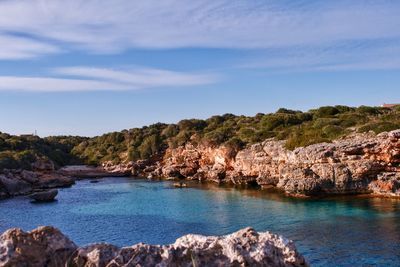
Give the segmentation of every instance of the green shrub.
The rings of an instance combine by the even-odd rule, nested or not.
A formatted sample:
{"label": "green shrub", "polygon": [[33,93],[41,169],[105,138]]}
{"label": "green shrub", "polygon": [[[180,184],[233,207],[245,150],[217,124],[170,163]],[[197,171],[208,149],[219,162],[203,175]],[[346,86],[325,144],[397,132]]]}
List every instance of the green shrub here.
{"label": "green shrub", "polygon": [[333,116],[341,112],[340,111],[338,108],[331,106],[325,106],[314,110],[311,110],[312,113],[316,115],[314,116],[317,118],[324,118]]}
{"label": "green shrub", "polygon": [[370,123],[359,128],[358,132],[365,132],[372,131],[376,133],[377,134],[382,132],[395,130],[400,128],[400,124],[399,123],[385,122],[378,122],[374,123]]}

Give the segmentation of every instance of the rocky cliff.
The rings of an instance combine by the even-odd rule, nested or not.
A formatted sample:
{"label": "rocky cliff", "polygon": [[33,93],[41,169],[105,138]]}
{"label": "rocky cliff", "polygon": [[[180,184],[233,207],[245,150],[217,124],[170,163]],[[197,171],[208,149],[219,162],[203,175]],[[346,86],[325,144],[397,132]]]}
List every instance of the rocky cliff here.
{"label": "rocky cliff", "polygon": [[177,178],[222,183],[259,185],[263,187],[275,187],[291,195],[304,196],[340,194],[370,194],[393,197],[400,197],[400,130],[376,134],[371,133],[355,134],[336,140],[331,143],[322,143],[299,148],[292,151],[285,148],[285,141],[270,139],[252,145],[240,150],[236,150],[223,146],[211,146],[187,144],[173,149],[167,149],[163,156],[155,160],[143,160],[115,165],[110,162],[106,162],[100,167],[74,166],[66,167],[56,171],[50,162],[36,162],[33,167],[34,171],[16,170],[5,170],[0,176],[0,198],[26,194],[39,190],[56,187],[68,186],[74,183],[74,178],[85,177],[121,176],[125,175],[142,176],[150,178]]}
{"label": "rocky cliff", "polygon": [[167,178],[172,177],[211,181],[219,183],[246,184],[257,184],[263,187],[276,187],[287,193],[295,195],[316,195],[339,194],[371,193],[386,196],[400,196],[400,130],[375,135],[374,133],[353,134],[341,139],[336,140],[331,143],[322,143],[299,148],[292,151],[285,148],[285,142],[271,139],[250,146],[238,151],[233,150],[223,146],[215,147],[188,144],[174,149],[168,149],[161,161],[153,162],[139,161],[115,166],[110,163],[102,164],[105,169],[111,171],[131,171],[133,175],[141,175],[151,178],[162,177]]}
{"label": "rocky cliff", "polygon": [[67,187],[72,185],[75,183],[75,179],[70,176],[61,173],[55,170],[54,165],[50,160],[40,160],[32,164],[32,171],[18,169],[4,170],[0,174],[0,199],[14,196],[30,194],[36,191],[45,190],[50,188]]}
{"label": "rocky cliff", "polygon": [[87,267],[148,266],[272,266],[285,267],[308,266],[303,256],[299,254],[293,242],[282,237],[268,232],[258,233],[251,228],[247,228],[226,236],[213,236],[187,235],[177,239],[175,243],[170,245],[149,245],[141,243],[128,247],[121,248],[105,243],[93,244],[82,247],[78,247],[58,230],[52,227],[41,227],[29,232],[24,232],[20,229],[11,229],[3,233],[0,237],[0,266],[7,267],[21,266],[32,267],[58,267],[62,266]]}

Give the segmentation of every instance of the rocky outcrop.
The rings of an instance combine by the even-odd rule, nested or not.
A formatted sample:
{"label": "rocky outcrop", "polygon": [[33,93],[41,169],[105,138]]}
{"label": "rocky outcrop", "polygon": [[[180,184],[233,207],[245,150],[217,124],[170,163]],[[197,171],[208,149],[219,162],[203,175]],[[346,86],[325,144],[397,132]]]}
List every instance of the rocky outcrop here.
{"label": "rocky outcrop", "polygon": [[18,266],[35,267],[41,267],[45,266],[52,267],[64,266],[68,259],[77,248],[75,244],[71,241],[57,229],[52,227],[40,227],[30,232],[25,232],[20,229],[11,229],[3,233],[0,237],[0,266],[5,267],[14,267]]}
{"label": "rocky outcrop", "polygon": [[270,232],[258,233],[251,228],[247,228],[226,236],[213,236],[187,235],[177,239],[175,243],[170,245],[149,245],[141,243],[128,247],[120,248],[106,243],[94,244],[78,248],[75,244],[53,227],[41,227],[31,232],[26,233],[19,229],[12,229],[7,231],[0,236],[0,265],[5,267],[18,266],[40,267],[45,266],[50,267],[69,266],[80,267],[143,266],[266,266],[272,267],[277,266],[308,266],[303,256],[299,254],[293,242]]}
{"label": "rocky outcrop", "polygon": [[[354,134],[330,143],[322,143],[299,148],[292,151],[285,149],[285,142],[271,139],[250,146],[240,151],[235,151],[223,146],[218,147],[194,146],[190,144],[166,151],[163,160],[141,168],[132,167],[135,173],[148,177],[173,177],[211,181],[219,183],[248,184],[257,184],[264,187],[274,186],[292,195],[318,195],[335,194],[374,193],[390,196],[400,196],[397,190],[397,178],[391,178],[385,173],[393,173],[392,177],[398,177],[400,160],[400,130],[375,135],[374,133]],[[391,184],[390,189],[385,184]],[[135,162],[130,165],[135,167]]]}
{"label": "rocky outcrop", "polygon": [[369,188],[372,192],[373,194],[381,196],[400,196],[400,174],[399,172],[395,173],[393,172],[389,172],[391,173],[383,173],[378,175],[377,179],[373,181],[369,184]]}
{"label": "rocky outcrop", "polygon": [[291,195],[304,196],[340,194],[357,194],[372,193],[376,195],[394,197],[400,197],[400,190],[398,190],[398,173],[400,173],[400,129],[376,135],[372,133],[354,134],[330,143],[322,143],[299,148],[292,151],[285,148],[285,141],[269,139],[261,143],[254,144],[239,151],[223,146],[215,147],[188,143],[184,146],[166,150],[163,156],[150,160],[143,160],[118,164],[110,162],[104,162],[100,167],[80,166],[67,166],[55,172],[52,164],[43,162],[35,164],[36,172],[22,171],[9,171],[0,176],[0,198],[29,193],[34,189],[38,189],[60,187],[72,184],[74,180],[69,177],[88,178],[94,178],[110,176],[142,176],[153,179],[162,178],[173,178],[236,184],[248,184],[259,185],[263,187],[275,187]]}
{"label": "rocky outcrop", "polygon": [[35,162],[32,166],[33,171],[23,170],[3,170],[0,174],[0,199],[14,196],[30,194],[34,192],[55,188],[72,186],[75,182],[75,179],[69,176],[64,175],[55,170],[53,163],[46,161]]}
{"label": "rocky outcrop", "polygon": [[56,196],[57,196],[58,192],[58,190],[57,189],[53,189],[51,190],[39,192],[34,193],[29,196],[29,197],[37,202],[47,202],[54,201]]}
{"label": "rocky outcrop", "polygon": [[66,166],[58,170],[60,174],[78,178],[94,178],[114,176],[124,176],[130,174],[131,170],[129,169],[121,171],[123,164],[117,165],[113,165],[109,164],[104,164],[98,167],[85,165],[74,165]]}
{"label": "rocky outcrop", "polygon": [[232,177],[239,176],[255,177],[258,184],[263,186],[272,185],[282,189],[287,193],[308,195],[325,194],[371,193],[370,183],[377,180],[379,176],[386,172],[399,172],[400,154],[400,131],[394,131],[377,135],[371,134],[356,134],[337,140],[332,143],[325,143],[313,145],[289,151],[284,148],[284,141],[267,140],[261,144],[257,144],[237,153],[235,160],[235,172]]}

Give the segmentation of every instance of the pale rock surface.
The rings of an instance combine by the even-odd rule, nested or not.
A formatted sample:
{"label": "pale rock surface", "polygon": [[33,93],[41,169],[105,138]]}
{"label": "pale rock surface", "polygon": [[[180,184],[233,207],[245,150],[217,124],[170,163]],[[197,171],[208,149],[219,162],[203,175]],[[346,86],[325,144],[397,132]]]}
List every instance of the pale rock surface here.
{"label": "pale rock surface", "polygon": [[63,266],[70,256],[76,249],[76,245],[58,230],[52,227],[47,226],[45,227],[40,227],[30,232],[25,232],[17,228],[11,229],[3,233],[0,237],[0,266],[5,267],[41,267],[45,266],[50,267],[56,267]]}
{"label": "pale rock surface", "polygon": [[0,237],[0,267],[12,267],[16,266],[23,267],[58,267],[62,266],[75,267],[106,267],[129,266],[180,266],[184,267],[195,266],[255,266],[284,267],[309,266],[303,256],[299,254],[293,242],[282,237],[268,232],[259,233],[250,228],[246,228],[232,234],[224,236],[213,236],[187,235],[177,239],[175,243],[170,245],[149,245],[141,243],[128,247],[119,248],[105,243],[93,244],[79,248],[58,230],[52,227],[40,227],[30,232],[24,232],[20,229],[11,229],[3,233]]}
{"label": "pale rock surface", "polygon": [[[299,148],[292,151],[285,148],[285,141],[270,139],[247,147],[239,151],[232,150],[223,146],[213,147],[201,145],[195,146],[191,144],[167,150],[162,160],[153,163],[147,162],[147,168],[141,168],[134,170],[138,175],[167,178],[172,177],[185,178],[193,180],[206,180],[221,183],[246,184],[257,184],[264,187],[274,186],[289,194],[298,195],[318,195],[339,194],[372,193],[375,189],[371,183],[375,183],[384,172],[400,173],[400,130],[375,135],[371,133],[356,133],[330,143],[321,143]],[[398,191],[388,190],[387,196],[400,196]],[[380,191],[381,196],[385,194],[383,186]],[[152,164],[157,167],[148,169]]]}
{"label": "pale rock surface", "polygon": [[214,236],[188,235],[182,237],[176,240],[174,244],[161,246],[157,245],[138,244],[131,247],[125,247],[121,249],[111,245],[105,244],[96,244],[81,248],[72,256],[68,266],[81,267],[96,267],[105,266],[109,267],[124,266],[180,266],[184,267],[195,266],[293,266],[308,266],[305,260],[297,251],[293,242],[285,239],[280,236],[268,232],[262,233],[258,233],[249,227],[229,235],[220,237]]}

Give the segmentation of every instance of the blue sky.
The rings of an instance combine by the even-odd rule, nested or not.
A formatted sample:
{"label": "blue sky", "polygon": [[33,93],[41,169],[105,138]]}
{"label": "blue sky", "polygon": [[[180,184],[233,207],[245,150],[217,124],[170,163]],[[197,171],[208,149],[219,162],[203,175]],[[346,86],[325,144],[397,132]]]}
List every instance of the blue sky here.
{"label": "blue sky", "polygon": [[28,1],[2,0],[0,6],[0,131],[16,134],[30,133],[36,130],[40,136],[65,134],[93,136],[107,132],[141,126],[157,122],[175,122],[185,118],[206,118],[212,115],[228,113],[250,115],[272,112],[281,107],[304,110],[323,105],[378,105],[400,101],[400,2],[391,0],[337,1],[198,0],[194,1],[170,0],[159,1],[99,0],[32,0]]}

